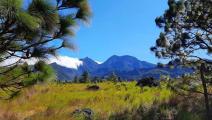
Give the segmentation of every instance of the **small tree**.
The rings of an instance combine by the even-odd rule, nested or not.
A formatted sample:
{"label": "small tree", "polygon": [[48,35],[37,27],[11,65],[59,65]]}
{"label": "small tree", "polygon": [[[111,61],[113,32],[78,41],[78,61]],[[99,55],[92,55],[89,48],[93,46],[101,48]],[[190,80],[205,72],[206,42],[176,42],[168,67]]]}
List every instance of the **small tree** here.
{"label": "small tree", "polygon": [[79,83],[79,79],[77,75],[76,75],[73,80],[73,83]]}
{"label": "small tree", "polygon": [[109,79],[108,77],[109,81],[111,81],[115,83],[118,82],[118,77],[115,73],[114,71],[109,77]]}
{"label": "small tree", "polygon": [[89,83],[90,81],[90,79],[89,74],[86,70],[81,76],[80,82],[83,83]]}
{"label": "small tree", "polygon": [[92,81],[92,82],[97,83],[101,82],[100,81],[100,78],[96,76],[95,76]]}
{"label": "small tree", "polygon": [[122,82],[122,81],[121,77],[118,77],[118,82]]}
{"label": "small tree", "polygon": [[[212,52],[212,1],[210,0],[168,0],[169,9],[165,11],[163,15],[159,17],[155,20],[158,27],[162,28],[164,30],[156,41],[156,45],[150,49],[155,53],[155,55],[160,58],[177,59],[181,64],[197,66],[200,72],[202,84],[204,91],[205,103],[207,114],[208,120],[210,117],[209,106],[209,102],[207,88],[208,82],[205,78],[205,72],[208,71],[206,66],[212,63],[211,57],[210,56]],[[196,53],[200,51],[201,55]],[[203,57],[208,55],[208,57]]]}

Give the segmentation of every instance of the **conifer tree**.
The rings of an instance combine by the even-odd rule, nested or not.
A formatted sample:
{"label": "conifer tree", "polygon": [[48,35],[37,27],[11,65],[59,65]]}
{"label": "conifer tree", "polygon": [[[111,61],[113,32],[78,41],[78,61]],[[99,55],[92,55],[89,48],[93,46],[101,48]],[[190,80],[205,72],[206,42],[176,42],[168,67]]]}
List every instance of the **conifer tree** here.
{"label": "conifer tree", "polygon": [[118,82],[118,77],[115,73],[114,71],[109,78],[109,80],[115,83]]}
{"label": "conifer tree", "polygon": [[[7,79],[7,82],[0,82],[0,90],[10,89],[12,85],[12,87],[20,88],[23,84],[22,79],[28,76],[31,77],[33,76],[27,75],[31,72],[36,72],[31,69],[24,69],[29,71],[21,73],[20,65],[29,60],[35,59],[39,61],[45,61],[51,56],[57,56],[57,51],[62,48],[68,48],[74,50],[75,46],[72,44],[70,39],[74,36],[74,28],[81,22],[88,22],[90,15],[90,9],[87,0],[33,0],[27,5],[21,0],[0,0],[0,64],[0,78],[5,78],[10,74],[16,75],[11,80]],[[39,77],[34,79],[36,80],[46,76],[43,74],[36,77]],[[5,65],[3,63],[8,61],[15,61]],[[25,64],[25,68],[31,67]]]}
{"label": "conifer tree", "polygon": [[86,71],[82,73],[84,74],[81,75],[81,78],[80,82],[83,83],[89,83],[90,81],[89,73]]}
{"label": "conifer tree", "polygon": [[79,83],[79,79],[78,76],[75,76],[73,80],[74,83]]}
{"label": "conifer tree", "polygon": [[[190,65],[195,66],[199,70],[204,92],[205,102],[207,113],[208,120],[210,118],[209,107],[209,102],[207,88],[208,82],[205,78],[205,74],[208,70],[206,66],[210,66],[212,63],[211,57],[212,49],[212,0],[168,0],[168,5],[169,7],[162,16],[158,17],[155,21],[158,27],[163,29],[159,37],[156,41],[156,45],[150,49],[155,53],[158,58],[162,58],[180,61],[179,63],[185,65]],[[198,52],[201,53],[202,54],[198,54]]]}

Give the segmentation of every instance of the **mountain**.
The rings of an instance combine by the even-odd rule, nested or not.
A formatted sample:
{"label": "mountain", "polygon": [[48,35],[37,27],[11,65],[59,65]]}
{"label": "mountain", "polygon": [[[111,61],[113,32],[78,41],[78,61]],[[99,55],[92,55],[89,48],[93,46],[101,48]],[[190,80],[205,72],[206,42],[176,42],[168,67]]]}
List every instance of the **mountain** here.
{"label": "mountain", "polygon": [[74,78],[77,74],[77,70],[75,69],[68,68],[57,64],[58,63],[53,63],[51,64],[50,64],[55,71],[56,75],[58,80],[70,80]]}
{"label": "mountain", "polygon": [[155,65],[144,61],[141,61],[134,57],[130,56],[119,56],[113,55],[115,56],[110,57],[107,61],[100,65],[100,68],[103,69],[108,69],[112,71],[117,71],[115,70],[124,71],[130,71],[135,69],[144,68],[151,68],[155,67]]}
{"label": "mountain", "polygon": [[114,71],[120,78],[130,80],[135,79],[140,79],[144,77],[149,77],[160,78],[161,75],[168,75],[172,77],[176,77],[186,73],[190,73],[194,71],[190,68],[176,67],[172,69],[168,67],[163,68],[159,68],[154,64],[145,61],[141,61],[138,59],[129,55],[121,56],[114,55],[104,62],[105,63],[100,64],[90,58],[86,57],[87,58],[80,59],[81,64],[76,68],[69,68],[65,66],[58,65],[57,63],[52,63],[51,65],[55,71],[57,75],[58,80],[72,80],[75,76],[79,76],[85,71],[89,72],[90,76],[93,77],[97,76],[98,77],[105,77],[111,75]]}
{"label": "mountain", "polygon": [[87,57],[83,59],[79,59],[82,61],[83,65],[79,66],[78,69],[78,70],[92,72],[98,69],[99,64],[90,58]]}
{"label": "mountain", "polygon": [[156,67],[156,65],[143,61],[141,61],[134,57],[126,55],[124,56],[119,56],[115,55],[111,57],[103,63],[99,65],[97,69],[93,73],[93,75],[101,77],[104,76],[106,76],[112,73],[113,72],[119,73],[122,72],[127,72],[132,71],[136,69],[139,69],[152,68]]}
{"label": "mountain", "polygon": [[167,67],[161,68],[156,67],[154,68],[140,69],[136,69],[132,71],[127,72],[123,72],[119,73],[119,75],[126,79],[130,80],[135,79],[135,80],[147,77],[152,77],[158,79],[160,79],[161,75],[170,76],[171,78],[175,78],[179,76],[183,76],[181,75],[188,73],[193,73],[194,71],[193,69],[184,67],[179,67],[171,68]]}

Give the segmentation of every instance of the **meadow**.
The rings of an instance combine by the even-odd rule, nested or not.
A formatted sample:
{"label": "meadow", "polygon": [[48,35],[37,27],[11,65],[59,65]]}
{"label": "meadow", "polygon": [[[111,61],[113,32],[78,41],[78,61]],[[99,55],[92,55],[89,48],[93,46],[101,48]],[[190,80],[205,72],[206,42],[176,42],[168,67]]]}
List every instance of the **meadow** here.
{"label": "meadow", "polygon": [[151,87],[153,88],[145,87],[141,88],[136,86],[136,82],[125,82],[119,83],[106,82],[102,83],[97,83],[100,88],[99,90],[88,90],[87,87],[93,84],[58,84],[54,83],[46,84],[39,84],[31,87],[23,89],[19,95],[11,100],[0,100],[0,120],[74,120],[81,119],[83,118],[72,114],[74,111],[83,109],[88,108],[92,111],[94,115],[93,119],[102,120],[107,120],[113,115],[117,113],[122,113],[125,111],[131,111],[142,106],[151,107],[154,103],[154,101],[161,102],[165,102],[169,100],[173,93],[168,89],[167,90],[166,84],[163,84],[159,87]]}

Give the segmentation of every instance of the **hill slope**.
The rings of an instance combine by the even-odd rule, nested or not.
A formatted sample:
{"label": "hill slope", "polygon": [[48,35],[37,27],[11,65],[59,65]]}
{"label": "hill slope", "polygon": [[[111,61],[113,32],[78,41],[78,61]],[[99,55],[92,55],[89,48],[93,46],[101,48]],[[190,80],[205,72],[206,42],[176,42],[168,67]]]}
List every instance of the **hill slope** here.
{"label": "hill slope", "polygon": [[169,67],[162,68],[158,68],[156,65],[145,61],[141,61],[138,59],[134,57],[126,55],[124,56],[118,56],[114,55],[107,60],[103,63],[99,64],[90,58],[87,57],[79,60],[83,63],[77,68],[68,68],[64,66],[59,65],[55,63],[52,63],[51,66],[53,67],[57,74],[58,80],[72,80],[75,76],[79,76],[85,71],[89,72],[90,76],[93,77],[97,76],[102,78],[111,75],[113,72],[123,79],[131,80],[134,79],[139,79],[145,77],[153,77],[158,78],[162,75],[168,75],[172,77],[176,77],[186,73],[192,73],[193,71],[192,69],[180,67],[175,67],[174,69],[170,69]]}

